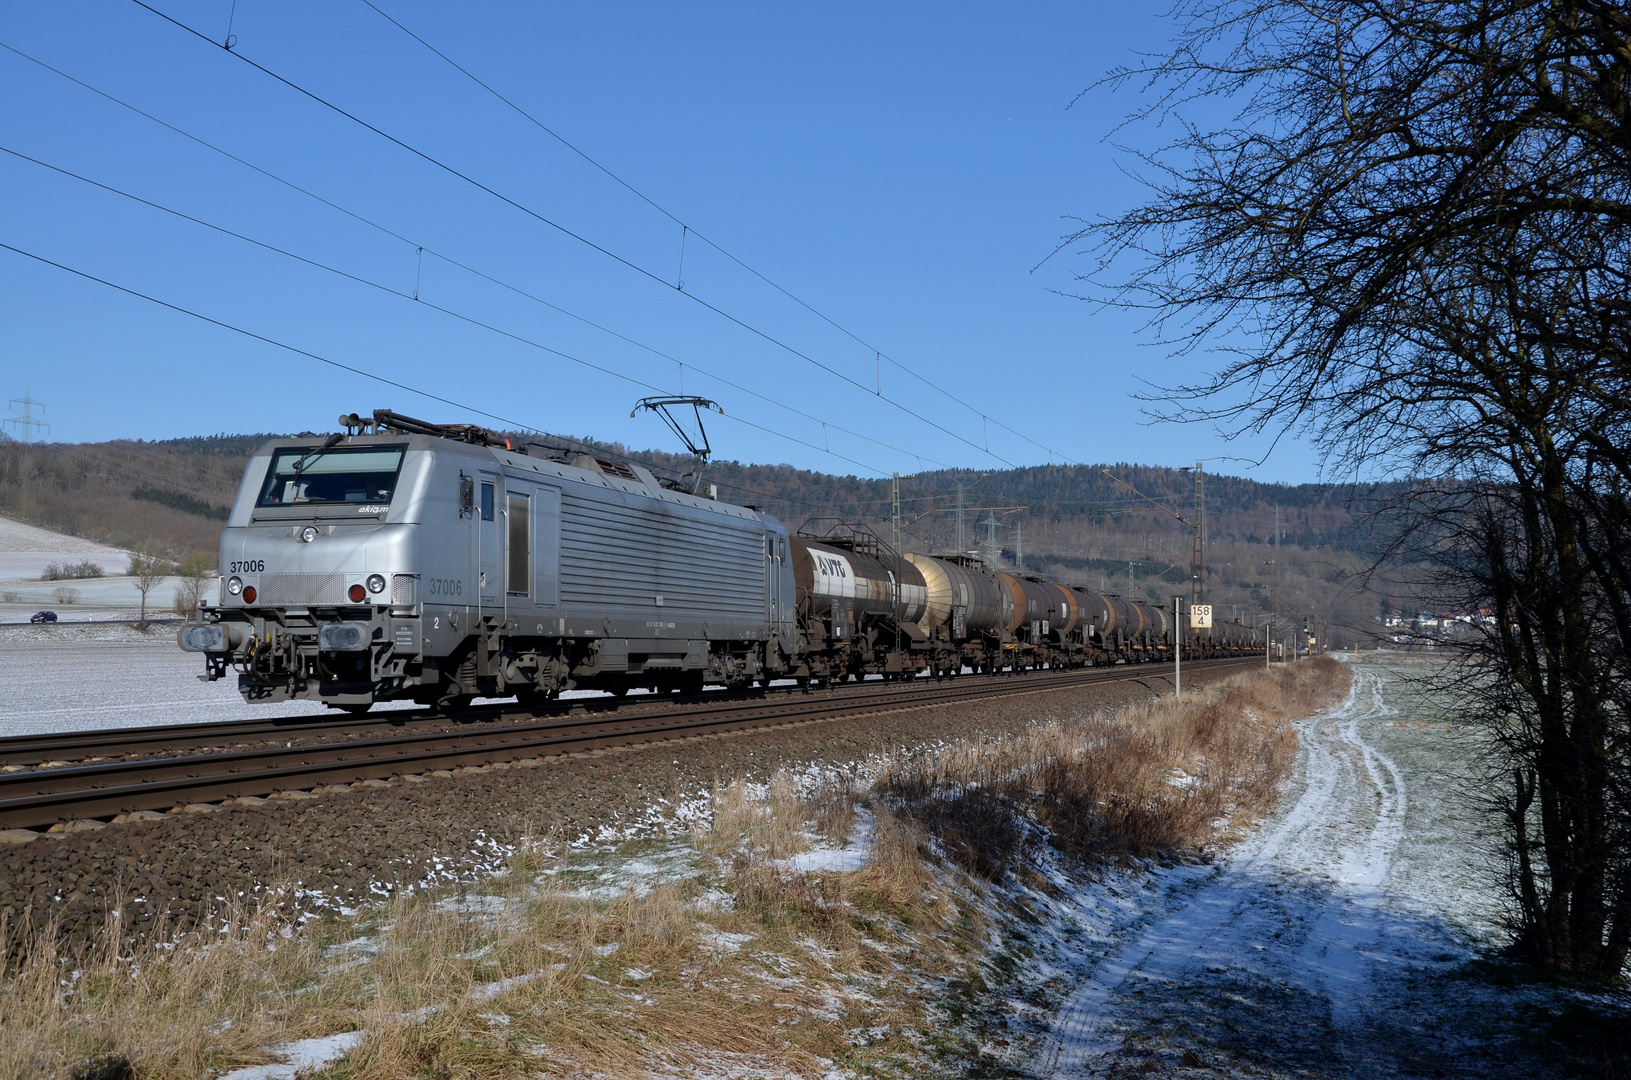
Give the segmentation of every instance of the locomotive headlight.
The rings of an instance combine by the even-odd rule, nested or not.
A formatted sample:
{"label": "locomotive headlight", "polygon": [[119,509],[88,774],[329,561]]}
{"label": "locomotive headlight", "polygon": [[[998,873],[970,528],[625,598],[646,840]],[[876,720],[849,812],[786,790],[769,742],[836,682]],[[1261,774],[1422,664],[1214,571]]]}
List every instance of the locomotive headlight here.
{"label": "locomotive headlight", "polygon": [[302,529],[299,535],[302,542],[309,543],[313,542],[319,535],[319,530],[314,526],[308,525]]}
{"label": "locomotive headlight", "polygon": [[242,592],[243,588],[243,583],[240,578],[234,576],[227,581],[227,590],[231,595],[236,596]]}
{"label": "locomotive headlight", "polygon": [[366,586],[369,592],[374,594],[378,594],[383,592],[386,586],[386,580],[381,574],[372,574],[366,580]]}

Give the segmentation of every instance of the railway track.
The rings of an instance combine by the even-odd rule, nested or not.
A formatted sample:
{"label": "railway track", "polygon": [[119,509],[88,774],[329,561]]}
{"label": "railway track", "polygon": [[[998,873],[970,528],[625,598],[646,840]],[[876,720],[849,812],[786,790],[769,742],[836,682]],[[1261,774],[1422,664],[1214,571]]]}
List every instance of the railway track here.
{"label": "railway track", "polygon": [[[128,757],[135,754],[206,747],[224,747],[247,742],[338,735],[439,725],[459,727],[527,716],[541,719],[587,713],[660,709],[671,711],[726,703],[755,702],[796,695],[808,701],[813,693],[819,698],[849,697],[901,688],[897,685],[876,681],[806,690],[790,685],[736,694],[710,692],[697,699],[642,694],[619,699],[609,696],[557,700],[539,709],[520,714],[512,703],[477,706],[455,716],[429,708],[372,712],[360,718],[337,712],[269,717],[240,720],[49,733],[0,737],[0,767],[61,766],[90,760]],[[959,676],[969,680],[1008,680],[1013,676]],[[927,681],[911,684],[917,686],[933,685]]]}
{"label": "railway track", "polygon": [[[337,742],[246,749],[29,770],[0,775],[0,828],[42,828],[67,820],[104,818],[141,810],[169,810],[177,805],[249,797],[439,770],[537,758],[752,729],[1144,678],[1165,673],[1171,666],[1163,663],[1003,678],[965,678],[824,697],[792,695],[776,700],[741,701],[619,714],[554,716],[498,725],[467,725],[456,731],[416,731]],[[1212,660],[1218,668],[1244,666],[1254,660]]]}

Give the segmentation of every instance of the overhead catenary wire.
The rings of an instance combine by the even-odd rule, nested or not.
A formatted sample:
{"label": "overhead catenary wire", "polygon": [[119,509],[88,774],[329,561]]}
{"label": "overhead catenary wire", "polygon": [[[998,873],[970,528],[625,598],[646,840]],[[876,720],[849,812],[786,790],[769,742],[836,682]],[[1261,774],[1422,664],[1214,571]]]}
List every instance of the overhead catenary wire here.
{"label": "overhead catenary wire", "polygon": [[[464,322],[628,383],[643,390],[666,393],[670,390],[552,347],[457,311],[425,300],[403,291],[298,254],[90,179],[0,145],[0,151],[222,234],[354,282],[421,305]],[[886,471],[843,454],[739,417],[726,416],[735,422],[820,452],[882,476]]]}
{"label": "overhead catenary wire", "polygon": [[429,391],[378,374],[301,348],[203,314],[4,242],[0,240],[0,248],[78,277],[217,327],[405,392],[434,401],[526,431],[537,430],[520,421]]}
{"label": "overhead catenary wire", "polygon": [[[300,188],[296,185],[291,184],[287,181],[270,173],[265,170],[231,154],[197,138],[161,120],[137,109],[124,102],[118,102],[118,99],[114,98],[110,95],[91,87],[87,84],[53,68],[48,65],[41,64],[47,68],[66,78],[68,78],[80,85],[111,100],[115,101],[125,107],[131,109],[141,115],[192,140],[208,147],[213,150],[226,156],[250,168],[279,182],[287,185],[317,200],[334,209],[368,225],[371,227],[379,229],[384,232],[405,243],[413,245],[413,241],[395,232],[365,218],[333,202],[313,193]],[[548,301],[538,297],[533,296],[506,283],[499,279],[494,278],[479,271],[456,260],[433,251],[431,254],[440,259],[452,265],[471,273],[484,278],[497,284],[504,288],[509,289],[529,298],[534,300],[539,303],[551,307],[555,310],[559,311],[571,318],[577,319],[602,331],[616,336],[638,347],[651,351],[655,354],[664,356],[664,357],[672,360],[675,358],[668,357],[659,350],[655,350],[621,334],[608,328],[592,322],[562,308],[557,305],[553,305]],[[759,394],[755,391],[752,391],[719,377],[706,372],[701,369],[697,369],[712,378],[714,378],[726,385],[730,385],[737,389],[755,396],[784,408],[790,408],[782,403],[778,402]],[[1036,443],[1034,444],[1050,452],[1049,453],[1065,461],[1071,460],[1042,444]],[[39,61],[27,56],[19,51],[8,46],[4,46],[1,42],[0,47],[4,47],[17,54],[31,60],[36,63],[41,63]],[[991,420],[991,422],[1004,429],[1010,431],[1014,430],[1005,425],[999,420]],[[816,448],[813,443],[803,441],[794,439],[793,441],[816,450]],[[873,440],[868,436],[861,435],[855,432],[845,432],[854,436],[876,442],[878,440]],[[879,445],[883,445],[897,452],[906,452],[897,447],[888,447],[888,444],[879,443]],[[891,359],[892,365],[899,366],[898,362],[888,357],[884,357],[880,350],[878,356],[882,358],[887,358]],[[764,431],[769,430],[757,425],[747,424],[746,426],[754,427],[758,430]],[[817,418],[811,417],[806,413],[798,413],[817,422],[822,422]],[[777,431],[771,431],[770,433],[778,435],[780,437],[785,437],[785,433]],[[708,241],[707,238],[699,234],[699,238],[707,242],[712,246],[718,247],[712,244],[712,241]],[[881,470],[873,469],[863,465],[862,468],[869,468],[869,471],[883,472]],[[641,383],[637,381],[637,385],[642,385],[649,386],[652,384],[646,383]],[[776,495],[766,497],[783,498],[786,496]],[[416,252],[421,250],[418,245],[414,245]],[[984,419],[991,419],[983,414],[979,414]],[[740,420],[741,418],[732,416],[732,419]],[[998,455],[994,454],[992,456],[1002,460]],[[870,391],[874,388],[862,388]],[[860,464],[851,459],[851,463]],[[148,6],[144,4],[142,5],[145,9]],[[797,410],[791,410],[789,411],[800,412]],[[681,362],[677,360],[673,361],[677,363]],[[607,372],[610,374],[615,374],[617,373]],[[841,431],[846,429],[838,428]],[[964,442],[969,442],[965,438]],[[451,312],[448,314],[457,314]],[[838,425],[832,425],[836,428]],[[943,427],[939,430],[945,430]],[[1012,464],[1006,462],[1005,460],[1005,464]],[[536,344],[530,342],[528,344]],[[935,385],[931,383],[927,385]],[[730,253],[724,252],[728,255]],[[571,358],[575,360],[578,358]],[[150,7],[148,10],[152,10]],[[169,20],[173,22],[175,20]],[[969,445],[975,445],[971,443]],[[1029,440],[1033,442],[1034,440]]]}
{"label": "overhead catenary wire", "polygon": [[[415,255],[415,286],[411,299],[421,300],[422,258],[426,254],[492,284],[667,361],[692,368],[707,378],[805,419],[898,454],[920,458],[945,469],[946,463],[912,452],[881,439],[826,420],[638,340],[439,251],[429,248],[390,228],[222,148],[1,41],[0,47],[160,126],[412,248]],[[121,190],[14,151],[8,151],[35,163],[169,213],[174,211]],[[770,433],[813,449],[814,443],[798,440],[779,431]],[[826,449],[822,451],[854,465],[860,463]],[[211,228],[210,224],[178,212],[180,216]],[[878,467],[861,465],[870,472],[885,473]]]}
{"label": "overhead catenary wire", "polygon": [[[405,299],[413,299],[403,292],[254,239],[39,161],[1,146],[0,151],[24,159],[149,206],[311,266]],[[666,388],[642,381],[431,303],[418,301],[429,308],[627,382],[642,389],[666,392]],[[292,347],[95,276],[16,248],[9,249],[121,291],[284,348]],[[519,431],[539,433],[534,427],[437,396],[403,383],[388,380],[359,369],[303,352],[302,354],[405,390],[459,407],[513,426]],[[815,450],[821,447],[738,416],[726,416],[728,420]],[[828,450],[829,455],[881,476],[885,471]],[[786,497],[733,485],[736,490],[770,499]],[[656,464],[636,457],[625,458],[651,467]],[[810,504],[822,509],[838,509],[824,504]]]}
{"label": "overhead catenary wire", "polygon": [[[402,391],[507,425],[509,430],[548,437],[557,437],[524,422],[345,363],[216,318],[7,243],[0,241],[0,250],[4,250],[91,282],[244,337]],[[656,463],[633,456],[622,454],[568,437],[569,441],[578,442],[598,453],[655,468],[664,468]],[[728,485],[737,490],[767,498],[793,502],[784,496],[745,488],[740,485]],[[820,509],[841,509],[832,505],[812,503],[806,505]]]}
{"label": "overhead catenary wire", "polygon": [[[412,240],[288,180],[174,125],[4,42],[0,42],[0,47],[91,92],[187,139],[358,221],[410,245]],[[451,264],[542,304],[636,345],[640,343],[544,300],[440,253],[432,252],[437,257]],[[791,499],[784,493],[772,493],[721,480],[718,484],[723,488],[767,500],[788,502],[813,509],[844,510],[839,505]],[[619,454],[604,447],[568,436],[551,435],[552,438],[562,438],[594,451],[661,471],[665,468],[658,462],[635,455]],[[766,429],[750,424],[740,417],[732,416],[732,420],[760,430]],[[813,444],[796,440],[792,440],[813,449]],[[784,432],[772,431],[770,433],[783,438]],[[523,425],[518,425],[519,430],[535,430]],[[877,468],[867,468],[870,472],[883,473]],[[758,396],[755,391],[745,390]]]}
{"label": "overhead catenary wire", "polygon": [[[489,94],[674,223],[682,226],[681,266],[683,275],[683,247],[686,236],[694,236],[736,265],[875,355],[877,362],[887,359],[893,366],[987,422],[993,424],[1068,464],[1071,459],[986,413],[945,388],[942,382],[931,380],[883,351],[701,232],[575,144],[437,47],[385,11],[371,0],[360,1]],[[881,375],[879,371],[874,395],[881,397]]]}
{"label": "overhead catenary wire", "polygon": [[[671,290],[675,287],[661,276],[461,171],[453,166],[391,134],[234,49],[226,50],[228,54],[312,101],[384,139],[403,150],[644,277]],[[858,380],[710,302],[691,291],[674,291],[745,331],[828,373],[872,397],[874,392]],[[878,396],[881,400],[908,416],[1012,468],[1020,466],[888,396]],[[217,49],[222,48],[218,42],[186,23],[140,0],[130,0],[137,6]]]}

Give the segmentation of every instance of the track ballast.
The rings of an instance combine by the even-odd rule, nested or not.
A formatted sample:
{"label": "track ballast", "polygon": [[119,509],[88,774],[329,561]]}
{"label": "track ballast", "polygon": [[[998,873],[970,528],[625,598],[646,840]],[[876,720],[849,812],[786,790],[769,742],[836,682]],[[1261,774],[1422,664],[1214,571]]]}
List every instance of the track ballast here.
{"label": "track ballast", "polygon": [[[71,820],[109,818],[123,813],[169,810],[179,805],[249,797],[502,762],[531,761],[553,756],[1164,675],[1167,663],[1036,674],[1017,678],[974,677],[890,685],[835,696],[788,695],[775,700],[693,702],[689,707],[612,714],[551,716],[497,724],[461,726],[457,731],[408,732],[339,742],[268,747],[38,769],[0,775],[0,828],[40,828]],[[247,735],[248,728],[282,721],[244,721],[235,734],[231,725],[191,725],[177,734],[189,739],[208,734],[211,744]],[[101,735],[106,747],[117,747],[120,732],[78,733],[53,747],[48,742],[36,748],[51,758],[88,755],[78,735]],[[1249,659],[1209,661],[1208,666],[1235,667],[1255,662]],[[145,738],[163,729],[136,729]],[[350,726],[380,727],[380,719]]]}

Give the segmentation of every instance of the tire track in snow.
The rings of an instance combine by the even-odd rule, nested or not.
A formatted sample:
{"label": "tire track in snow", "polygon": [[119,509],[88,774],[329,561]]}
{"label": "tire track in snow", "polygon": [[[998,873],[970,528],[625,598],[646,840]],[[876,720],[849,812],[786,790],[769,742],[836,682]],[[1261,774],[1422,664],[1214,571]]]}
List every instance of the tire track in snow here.
{"label": "tire track in snow", "polygon": [[1394,712],[1382,700],[1382,678],[1360,668],[1345,702],[1298,725],[1303,746],[1302,787],[1295,804],[1203,877],[1185,876],[1162,896],[1162,907],[1133,939],[1107,957],[1079,954],[1082,981],[1059,1011],[1033,1067],[1039,1076],[1093,1076],[1122,1053],[1127,1012],[1136,996],[1192,979],[1196,974],[1240,969],[1327,1001],[1332,1027],[1352,1026],[1369,987],[1369,955],[1382,936],[1381,889],[1402,836],[1408,798],[1403,773],[1392,760],[1362,739],[1360,725]]}
{"label": "tire track in snow", "polygon": [[[1317,988],[1330,1003],[1333,1024],[1340,1029],[1353,1027],[1360,1017],[1359,1003],[1371,989],[1369,970],[1378,959],[1386,921],[1384,883],[1403,836],[1408,798],[1403,774],[1394,761],[1361,739],[1357,719],[1350,719],[1338,727],[1338,736],[1358,756],[1377,799],[1376,820],[1362,841],[1344,850],[1332,876],[1339,888],[1322,907],[1321,913],[1304,946],[1302,959]],[[1376,719],[1394,712],[1381,703],[1381,678],[1367,673],[1373,685],[1373,708],[1368,718]]]}

